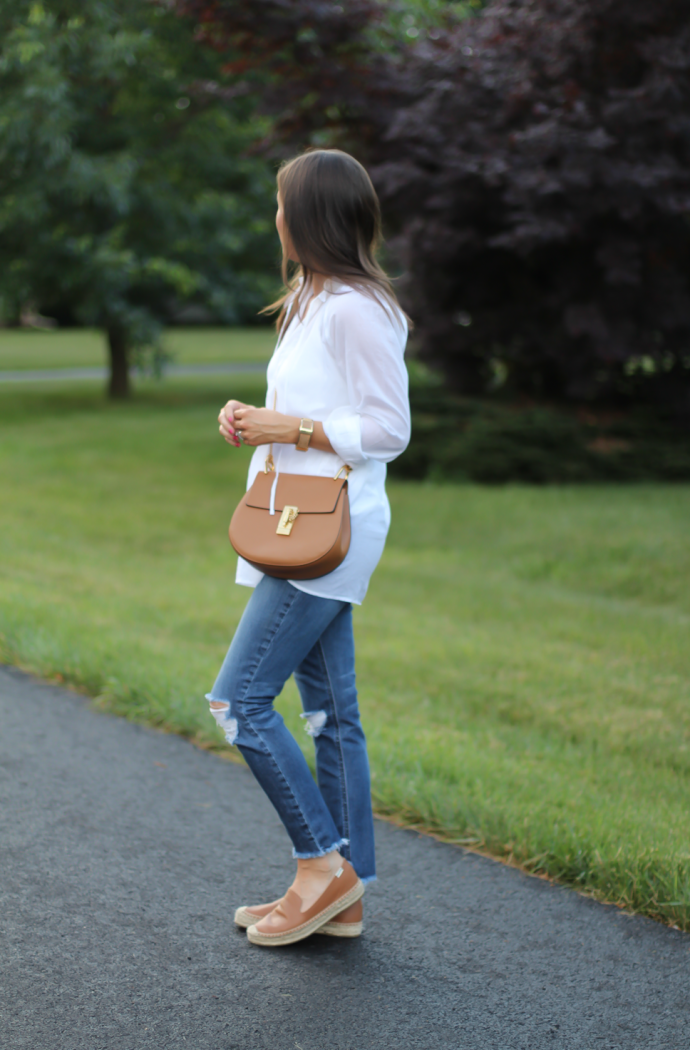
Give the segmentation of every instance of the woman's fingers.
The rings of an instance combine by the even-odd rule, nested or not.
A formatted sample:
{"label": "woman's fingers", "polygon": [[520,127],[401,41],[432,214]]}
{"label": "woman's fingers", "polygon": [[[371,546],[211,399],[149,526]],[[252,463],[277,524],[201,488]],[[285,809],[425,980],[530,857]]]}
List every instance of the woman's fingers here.
{"label": "woman's fingers", "polygon": [[227,443],[231,444],[235,447],[239,447],[240,443],[233,425],[233,416],[230,406],[240,404],[236,402],[229,402],[221,410],[218,417],[219,425],[219,431]]}
{"label": "woman's fingers", "polygon": [[243,443],[251,446],[255,446],[262,443],[260,437],[256,423],[256,418],[261,410],[257,410],[254,406],[244,406],[235,412],[234,422],[235,428],[240,436]]}
{"label": "woman's fingers", "polygon": [[[256,411],[255,407],[233,400],[227,402],[218,415],[219,431],[227,443],[239,448],[242,442],[252,445],[260,444],[260,441],[252,440],[246,431],[248,423],[247,414]],[[253,433],[251,437],[256,437]]]}
{"label": "woman's fingers", "polygon": [[220,411],[218,418],[219,423],[233,431],[235,428],[235,418],[238,411],[251,406],[247,406],[243,403],[233,399],[227,402]]}
{"label": "woman's fingers", "polygon": [[258,410],[253,406],[244,405],[234,411],[234,426],[243,443],[252,446],[262,443],[257,438],[255,420]]}
{"label": "woman's fingers", "polygon": [[230,434],[224,431],[222,427],[219,427],[219,432],[226,442],[236,447],[240,447],[240,442],[235,434]]}
{"label": "woman's fingers", "polygon": [[225,420],[221,420],[219,428],[220,432],[226,437],[235,440],[237,436],[234,428]]}

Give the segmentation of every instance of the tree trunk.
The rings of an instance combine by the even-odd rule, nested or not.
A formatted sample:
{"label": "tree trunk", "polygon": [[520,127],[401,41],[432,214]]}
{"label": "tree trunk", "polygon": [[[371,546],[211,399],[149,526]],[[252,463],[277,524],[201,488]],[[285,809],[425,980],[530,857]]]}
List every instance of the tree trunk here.
{"label": "tree trunk", "polygon": [[108,396],[112,399],[125,399],[129,397],[131,392],[129,373],[129,349],[126,334],[121,328],[109,327],[107,333],[110,363],[110,375],[108,389]]}

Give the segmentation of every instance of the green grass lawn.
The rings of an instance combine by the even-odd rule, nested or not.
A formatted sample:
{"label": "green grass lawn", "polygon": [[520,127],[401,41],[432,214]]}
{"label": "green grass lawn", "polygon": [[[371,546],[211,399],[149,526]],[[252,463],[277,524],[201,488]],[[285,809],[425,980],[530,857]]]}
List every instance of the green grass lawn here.
{"label": "green grass lawn", "polygon": [[[389,544],[364,605],[355,612],[361,704],[370,742],[377,810],[570,883],[601,897],[690,929],[690,486],[508,488],[390,483],[393,522]],[[47,676],[57,675],[88,690],[104,708],[188,735],[203,746],[225,747],[204,700],[248,595],[233,584],[234,558],[226,536],[228,519],[243,488],[248,451],[230,449],[217,436],[216,413],[226,397],[261,398],[259,381],[244,378],[142,382],[131,405],[107,405],[94,385],[0,389],[0,630],[3,658]],[[297,692],[291,683],[278,703],[308,754],[312,743],[301,728]]]}
{"label": "green grass lawn", "polygon": [[[10,329],[0,332],[0,371],[89,367],[101,367],[107,364],[107,349],[104,334],[92,329],[61,329],[48,331],[32,329]],[[225,362],[268,361],[275,345],[275,333],[272,327],[234,328],[178,327],[166,331],[163,344],[175,364],[203,364]]]}

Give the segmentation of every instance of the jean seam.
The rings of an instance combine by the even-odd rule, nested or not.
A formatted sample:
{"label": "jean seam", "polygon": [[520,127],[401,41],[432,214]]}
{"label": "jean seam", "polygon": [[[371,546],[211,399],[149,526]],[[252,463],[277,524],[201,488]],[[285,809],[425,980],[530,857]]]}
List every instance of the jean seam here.
{"label": "jean seam", "polygon": [[270,646],[273,642],[294,602],[299,598],[299,592],[295,589],[294,595],[289,595],[284,604],[283,610],[279,613],[275,623],[274,629],[258,652],[255,666],[251,671],[251,676],[248,680],[244,692],[237,699],[239,701],[244,699],[255,680],[264,658]]}
{"label": "jean seam", "polygon": [[[308,834],[316,848],[321,849],[289,782],[273,753],[260,733],[252,724],[247,713],[243,712],[241,716],[242,720],[251,732],[260,742],[265,753],[270,760],[285,786],[298,815],[303,828]],[[300,592],[295,589],[295,593],[286,600],[282,611],[276,619],[275,628],[267,639],[260,652],[255,666],[241,696],[236,698],[236,704],[241,704],[246,698],[252,685],[256,678],[263,659],[269,648],[273,642],[294,602],[298,599]]]}
{"label": "jean seam", "polygon": [[341,732],[338,716],[334,689],[326,657],[321,638],[318,643],[319,652],[329,689],[338,746],[338,756],[341,790],[343,805],[343,817],[344,821],[343,832],[343,838],[350,839],[349,800],[343,758]]}
{"label": "jean seam", "polygon": [[245,716],[245,723],[260,742],[277,775],[284,785],[294,807],[300,821],[303,832],[305,830],[317,850],[321,848],[317,842],[313,832],[305,818],[305,816],[290,784],[275,756],[268,747],[263,738]]}

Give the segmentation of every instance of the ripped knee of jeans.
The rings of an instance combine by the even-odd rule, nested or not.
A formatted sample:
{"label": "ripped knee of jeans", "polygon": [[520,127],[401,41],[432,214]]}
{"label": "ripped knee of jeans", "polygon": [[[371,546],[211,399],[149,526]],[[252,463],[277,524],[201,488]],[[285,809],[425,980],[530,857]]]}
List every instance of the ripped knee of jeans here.
{"label": "ripped knee of jeans", "polygon": [[235,743],[238,733],[238,722],[236,718],[229,716],[230,706],[229,702],[223,701],[211,700],[209,705],[211,714],[220,728],[224,733],[226,741],[232,745]]}
{"label": "ripped knee of jeans", "polygon": [[327,720],[327,716],[326,712],[322,710],[302,713],[300,717],[306,720],[305,729],[308,735],[314,738],[318,737],[325,727]]}

